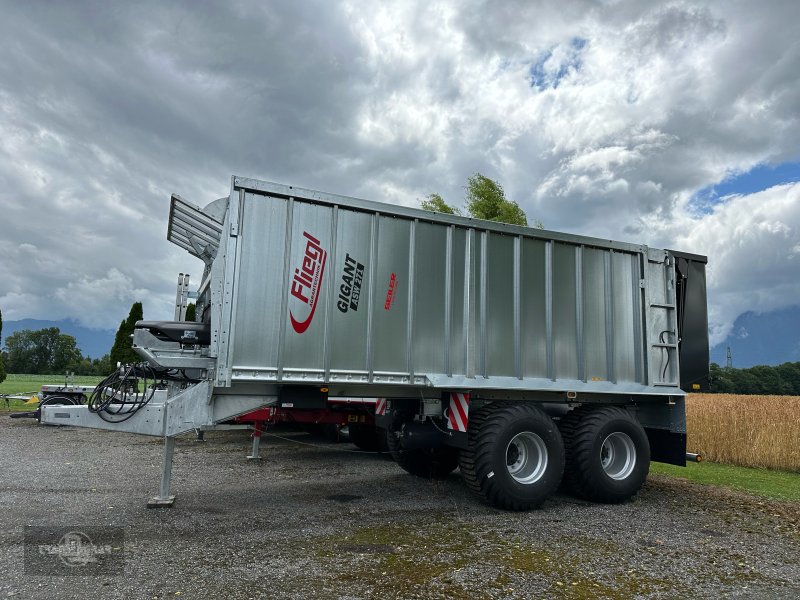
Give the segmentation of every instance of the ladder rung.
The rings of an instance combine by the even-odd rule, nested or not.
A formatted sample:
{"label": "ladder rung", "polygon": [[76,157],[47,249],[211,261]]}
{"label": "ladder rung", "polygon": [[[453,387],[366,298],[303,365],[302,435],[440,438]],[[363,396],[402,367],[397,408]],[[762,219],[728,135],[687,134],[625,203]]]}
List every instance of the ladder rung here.
{"label": "ladder rung", "polygon": [[650,306],[653,307],[669,309],[675,309],[675,305],[673,304],[657,303],[651,303]]}
{"label": "ladder rung", "polygon": [[654,347],[667,348],[677,348],[677,344],[667,343],[655,343],[651,345]]}

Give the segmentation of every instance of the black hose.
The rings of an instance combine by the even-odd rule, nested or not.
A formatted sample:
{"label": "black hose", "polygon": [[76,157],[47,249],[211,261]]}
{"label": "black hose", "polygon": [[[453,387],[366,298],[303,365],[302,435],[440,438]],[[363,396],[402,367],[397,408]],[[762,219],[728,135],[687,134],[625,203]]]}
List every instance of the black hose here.
{"label": "black hose", "polygon": [[132,417],[137,411],[146,406],[155,394],[155,384],[160,375],[146,363],[131,365],[124,365],[116,370],[97,385],[91,395],[88,402],[88,411],[95,413],[106,422],[122,422]]}

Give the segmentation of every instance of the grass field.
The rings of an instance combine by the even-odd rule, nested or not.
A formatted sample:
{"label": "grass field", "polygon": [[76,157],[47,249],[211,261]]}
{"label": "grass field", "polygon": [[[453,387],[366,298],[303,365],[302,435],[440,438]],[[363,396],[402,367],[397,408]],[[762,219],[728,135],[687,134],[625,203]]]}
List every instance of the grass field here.
{"label": "grass field", "polygon": [[687,451],[702,453],[707,461],[743,466],[800,472],[800,396],[757,396],[722,394],[690,394],[687,399]]}
{"label": "grass field", "polygon": [[681,478],[705,485],[725,487],[748,492],[771,499],[785,501],[800,502],[800,474],[782,471],[735,466],[704,461],[700,463],[688,463],[686,467],[681,467],[659,463],[651,463],[650,473]]}

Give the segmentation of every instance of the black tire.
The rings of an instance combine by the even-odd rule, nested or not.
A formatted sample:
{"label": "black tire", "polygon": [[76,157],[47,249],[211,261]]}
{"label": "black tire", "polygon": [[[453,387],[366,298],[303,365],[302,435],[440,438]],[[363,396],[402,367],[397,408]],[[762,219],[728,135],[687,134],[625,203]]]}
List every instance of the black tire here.
{"label": "black tire", "polygon": [[564,468],[564,445],[559,430],[551,418],[538,408],[530,405],[491,405],[470,413],[468,432],[468,450],[461,450],[460,467],[466,485],[486,502],[496,507],[508,510],[527,510],[539,507],[559,486]]}
{"label": "black tire", "polygon": [[648,438],[642,426],[630,412],[621,407],[582,407],[567,414],[560,424],[565,443],[566,453],[565,488],[576,495],[592,501],[606,503],[621,503],[635,496],[643,485],[649,472],[650,450]]}
{"label": "black tire", "polygon": [[446,477],[459,466],[459,450],[448,446],[408,449],[403,448],[400,441],[395,432],[390,430],[386,435],[388,450],[395,462],[409,474],[428,479],[441,479]]}
{"label": "black tire", "polygon": [[380,453],[388,451],[387,438],[385,430],[378,428],[373,425],[348,424],[349,440],[360,449],[366,452],[375,452]]}

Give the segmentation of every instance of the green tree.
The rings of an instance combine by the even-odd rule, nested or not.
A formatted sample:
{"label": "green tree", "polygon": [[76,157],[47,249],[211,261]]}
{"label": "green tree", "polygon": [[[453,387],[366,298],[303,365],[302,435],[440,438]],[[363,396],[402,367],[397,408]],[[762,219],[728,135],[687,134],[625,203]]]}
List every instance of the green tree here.
{"label": "green tree", "polygon": [[194,322],[196,319],[196,307],[195,303],[189,303],[186,312],[184,320],[187,321]]}
{"label": "green tree", "polygon": [[723,368],[715,362],[710,364],[709,376],[710,380],[709,391],[713,393],[734,393],[735,389],[727,368]]}
{"label": "green tree", "polygon": [[[485,176],[476,172],[468,178],[466,193],[466,206],[467,214],[474,218],[517,225],[527,226],[528,222],[525,213],[517,203],[506,198],[504,190],[500,184]],[[440,195],[433,193],[420,203],[421,209],[448,214],[461,214],[460,210],[447,204]],[[543,228],[542,222],[536,221],[533,225],[538,228]]]}
{"label": "green tree", "polygon": [[115,364],[112,364],[110,358],[110,354],[106,353],[102,358],[92,359],[92,375],[102,375],[104,376],[109,374],[115,369]]}
{"label": "green tree", "polygon": [[528,225],[527,217],[517,203],[506,198],[504,190],[500,184],[477,172],[469,176],[467,184],[466,204],[469,214],[475,218],[524,226]]}
{"label": "green tree", "polygon": [[14,373],[53,374],[60,374],[80,363],[82,357],[74,337],[66,334],[62,334],[58,328],[53,327],[35,331],[29,330],[23,330],[16,332],[7,338],[6,343],[8,354],[8,370]]}
{"label": "green tree", "polygon": [[784,363],[776,367],[780,377],[790,391],[788,393],[792,395],[800,395],[800,362],[794,363]]}
{"label": "green tree", "polygon": [[[6,379],[6,373],[4,365],[3,356],[0,352],[0,384]],[[0,310],[0,347],[2,344],[2,313]]]}
{"label": "green tree", "polygon": [[92,375],[92,361],[91,357],[83,357],[77,362],[70,366],[68,370],[79,376],[88,375]]}
{"label": "green tree", "polygon": [[425,210],[447,214],[453,214],[460,215],[461,213],[459,209],[449,206],[439,194],[432,193],[427,196],[425,200],[421,201],[421,208]]}
{"label": "green tree", "polygon": [[131,308],[127,319],[123,320],[115,336],[115,340],[110,352],[110,361],[112,365],[116,365],[117,363],[128,364],[139,362],[141,360],[132,348],[132,342],[131,337],[134,332],[136,322],[143,319],[143,310],[141,302],[134,302]]}
{"label": "green tree", "polygon": [[778,366],[770,366],[760,365],[745,369],[722,367],[715,363],[710,364],[710,392],[721,393],[747,394],[784,395],[800,395],[800,363],[784,363]]}

